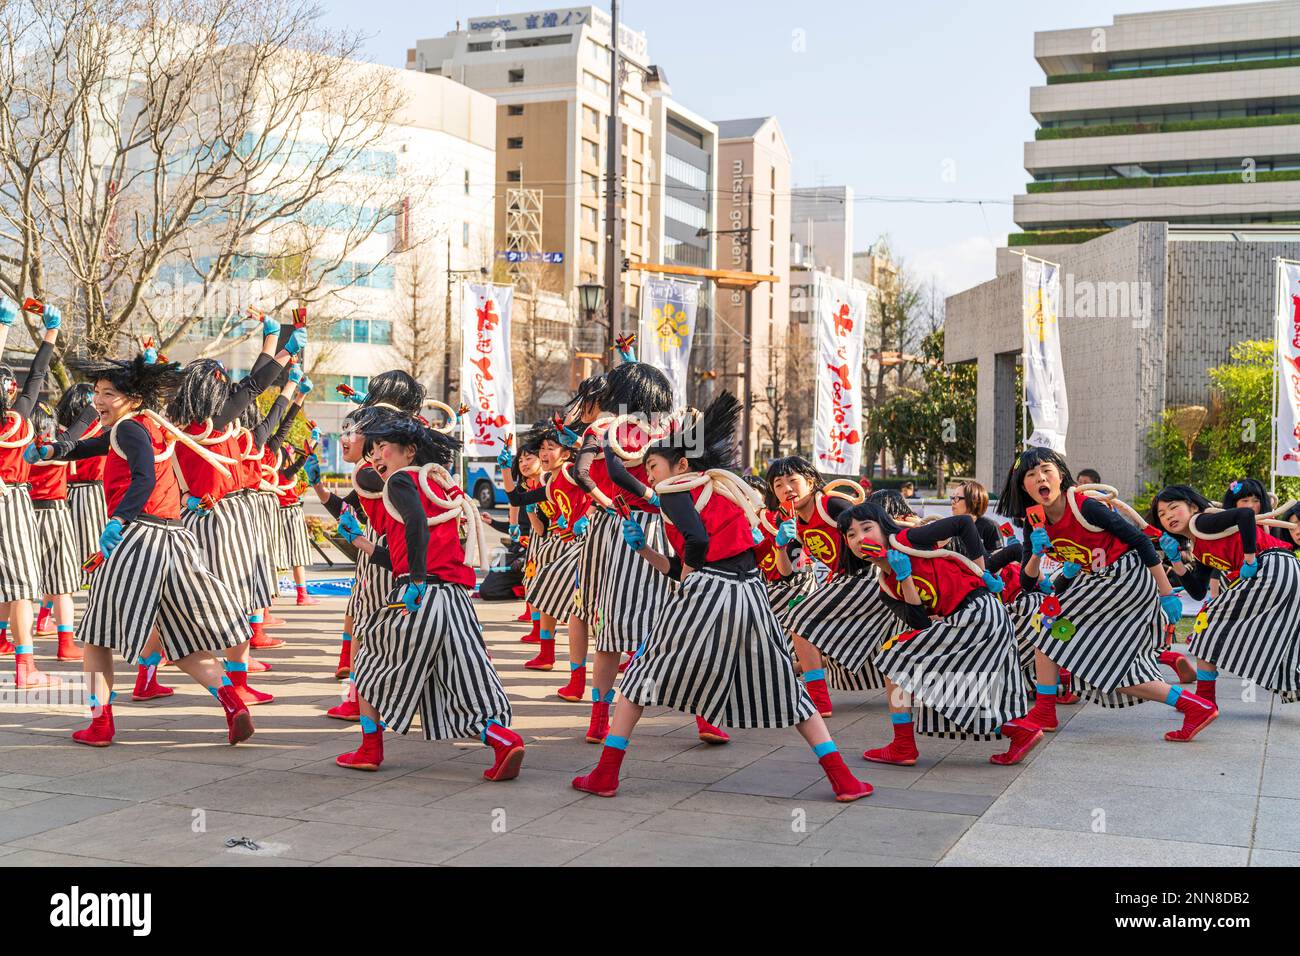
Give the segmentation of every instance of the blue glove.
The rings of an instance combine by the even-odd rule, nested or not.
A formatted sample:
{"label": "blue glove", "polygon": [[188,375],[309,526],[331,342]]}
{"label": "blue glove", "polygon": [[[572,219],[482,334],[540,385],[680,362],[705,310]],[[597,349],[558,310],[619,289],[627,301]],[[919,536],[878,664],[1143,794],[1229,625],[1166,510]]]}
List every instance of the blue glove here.
{"label": "blue glove", "polygon": [[497,457],[497,463],[500,468],[504,470],[509,469],[513,466],[514,461],[514,457],[509,447],[503,447]]}
{"label": "blue glove", "polygon": [[629,518],[623,520],[622,531],[622,536],[625,544],[631,549],[638,552],[646,547],[646,539],[644,531],[635,520]]}
{"label": "blue glove", "polygon": [[555,522],[556,528],[563,530],[568,528],[568,521],[567,516],[562,513],[557,515]]}
{"label": "blue glove", "polygon": [[423,582],[418,583],[410,581],[407,585],[402,597],[402,601],[408,613],[416,613],[427,590],[427,583]]}
{"label": "blue glove", "polygon": [[1176,539],[1167,533],[1162,533],[1158,541],[1159,547],[1166,557],[1172,562],[1178,562],[1182,561],[1179,545]]}
{"label": "blue glove", "polygon": [[142,354],[145,365],[153,365],[157,363],[158,359],[158,350],[154,347],[151,346],[144,349]]}
{"label": "blue glove", "polygon": [[[298,386],[298,390],[301,394],[305,395],[312,391],[314,387],[314,385],[309,377],[304,376]],[[319,440],[317,431],[313,429],[313,440]]]}
{"label": "blue glove", "polygon": [[294,330],[286,341],[284,348],[291,355],[295,355],[301,352],[305,345],[307,340],[306,330],[302,328]]}
{"label": "blue glove", "polygon": [[990,572],[986,570],[982,576],[984,582],[989,591],[995,594],[1000,593],[1004,587],[1004,581]]}
{"label": "blue glove", "polygon": [[1045,594],[1052,594],[1054,590],[1053,584],[1050,578],[1045,576],[1040,579],[1038,586],[1039,591]]}
{"label": "blue glove", "polygon": [[[318,444],[321,440],[321,436],[319,428],[312,428],[309,434],[310,439],[313,444]],[[306,383],[310,380],[304,379],[304,383]],[[302,390],[301,384],[299,387],[300,391]]]}
{"label": "blue glove", "polygon": [[660,499],[657,493],[652,492],[647,501],[650,505],[656,508],[660,508],[661,504]]}
{"label": "blue glove", "polygon": [[124,534],[124,526],[119,518],[110,518],[104,528],[99,539],[100,549],[106,560],[121,542]]}
{"label": "blue glove", "polygon": [[1077,576],[1082,571],[1082,565],[1072,561],[1067,561],[1062,565],[1061,574],[1066,580],[1070,580]]}
{"label": "blue glove", "polygon": [[912,572],[912,566],[909,556],[900,551],[891,549],[886,552],[887,560],[899,583],[911,576]]}
{"label": "blue glove", "polygon": [[188,495],[185,500],[185,506],[190,511],[201,514],[206,514],[207,510],[203,506],[199,497],[192,495]]}
{"label": "blue glove", "polygon": [[61,312],[56,306],[46,305],[44,309],[42,318],[45,329],[50,330],[58,329],[61,325]]}
{"label": "blue glove", "polygon": [[367,397],[368,393],[366,392],[357,392],[348,397],[350,401],[357,405],[363,405]]}
{"label": "blue glove", "polygon": [[759,545],[762,543],[764,536],[762,531],[758,528],[751,528],[751,537],[754,544]]}
{"label": "blue glove", "polygon": [[517,543],[520,539],[521,533],[521,527],[517,524],[510,524],[508,527],[508,532],[512,542]]}
{"label": "blue glove", "polygon": [[1249,579],[1254,577],[1258,571],[1258,563],[1257,560],[1254,562],[1243,562],[1242,566],[1239,573],[1239,577],[1243,580]]}
{"label": "blue glove", "polygon": [[309,456],[304,460],[303,470],[310,485],[315,485],[321,483],[321,474],[319,458],[314,454]]}
{"label": "blue glove", "polygon": [[774,537],[775,544],[779,547],[783,547],[793,541],[797,535],[797,526],[795,518],[789,518],[781,522]]}
{"label": "blue glove", "polygon": [[31,464],[51,459],[53,456],[53,449],[48,446],[38,446],[33,443],[24,448],[22,455],[24,460]]}
{"label": "blue glove", "polygon": [[1161,609],[1165,615],[1170,624],[1176,624],[1181,620],[1182,614],[1182,602],[1178,596],[1171,594],[1160,598]]}
{"label": "blue glove", "polygon": [[1051,541],[1049,536],[1045,529],[1037,528],[1031,532],[1030,540],[1033,556],[1039,556],[1043,554],[1051,548]]}
{"label": "blue glove", "polygon": [[264,316],[262,323],[262,330],[263,338],[271,336],[278,336],[281,329],[281,325],[278,320],[270,316]]}
{"label": "blue glove", "polygon": [[531,514],[536,512],[536,503],[532,503],[525,506],[525,512]]}
{"label": "blue glove", "polygon": [[362,534],[362,529],[360,525],[352,511],[349,509],[342,512],[338,520],[338,531],[344,537],[347,542],[351,543],[354,539]]}
{"label": "blue glove", "polygon": [[585,534],[589,528],[590,523],[588,518],[584,515],[575,522],[572,529],[574,535],[579,537]]}
{"label": "blue glove", "polygon": [[288,375],[288,381],[295,384],[295,385],[303,380],[304,374],[300,366],[295,365],[290,368]]}
{"label": "blue glove", "polygon": [[11,326],[15,323],[18,313],[17,306],[8,299],[0,298],[0,326],[7,327]]}

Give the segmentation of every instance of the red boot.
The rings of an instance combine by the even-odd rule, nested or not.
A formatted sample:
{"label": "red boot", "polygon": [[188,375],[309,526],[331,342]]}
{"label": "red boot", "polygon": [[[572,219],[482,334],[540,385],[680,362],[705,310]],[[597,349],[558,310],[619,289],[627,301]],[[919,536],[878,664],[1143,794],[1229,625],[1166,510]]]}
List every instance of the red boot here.
{"label": "red boot", "polygon": [[856,779],[837,750],[819,757],[819,762],[833,788],[837,802],[850,802],[872,794],[874,788],[869,783]]}
{"label": "red boot", "polygon": [[1161,652],[1158,656],[1159,662],[1173,669],[1177,676],[1179,683],[1184,684],[1190,683],[1196,680],[1196,669],[1185,656],[1175,651],[1169,650]]}
{"label": "red boot", "polygon": [[57,660],[62,661],[74,662],[83,660],[83,650],[75,643],[75,634],[71,631],[60,631],[58,637]]}
{"label": "red boot", "polygon": [[603,742],[609,731],[609,713],[610,703],[596,699],[592,705],[592,711],[588,729],[586,735],[586,742],[594,744],[599,744]]}
{"label": "red boot", "polygon": [[383,750],[382,729],[377,729],[371,733],[363,732],[361,747],[355,751],[336,757],[336,764],[342,767],[359,770],[370,771],[377,771],[382,763],[384,755]]}
{"label": "red boot", "polygon": [[33,633],[37,636],[49,636],[56,633],[56,629],[51,624],[52,608],[42,605],[37,617]]}
{"label": "red boot", "polygon": [[341,645],[338,662],[336,668],[335,679],[341,679],[348,677],[351,671],[351,640],[342,640]]}
{"label": "red boot", "polygon": [[356,689],[354,684],[349,684],[349,688],[344,701],[327,711],[327,717],[353,722],[359,721],[360,715]]}
{"label": "red boot", "polygon": [[919,753],[915,743],[914,726],[911,721],[893,724],[895,739],[885,747],[868,750],[863,753],[863,758],[872,762],[886,763],[904,766],[914,765],[917,761]]}
{"label": "red boot", "polygon": [[132,700],[137,702],[160,698],[171,697],[174,693],[174,689],[160,684],[157,680],[157,665],[150,665],[140,664],[138,668],[136,680],[132,694]]}
{"label": "red boot", "polygon": [[825,679],[805,680],[805,687],[814,705],[822,717],[829,717],[833,715],[832,703]]}
{"label": "red boot", "polygon": [[697,715],[695,719],[700,740],[711,745],[722,745],[730,742],[729,735],[719,728],[709,723]]}
{"label": "red boot", "polygon": [[90,725],[86,728],[75,732],[71,735],[73,740],[84,745],[96,747],[106,747],[111,744],[115,731],[111,704],[96,709],[100,712],[96,715],[92,709],[92,719]]}
{"label": "red boot", "polygon": [[272,664],[250,657],[248,664],[248,673],[257,673],[268,672],[272,670]]}
{"label": "red boot", "polygon": [[0,630],[0,656],[12,656],[15,652],[15,647],[8,639],[7,634],[7,630]]}
{"label": "red boot", "polygon": [[527,606],[516,619],[519,622],[527,622],[531,620],[531,611]]}
{"label": "red boot", "polygon": [[1020,762],[1043,737],[1043,729],[1037,726],[1010,721],[1001,728],[1001,734],[1011,741],[1008,750],[1004,753],[990,755],[990,763],[1000,765],[1012,765]]}
{"label": "red boot", "polygon": [[252,626],[253,633],[251,641],[251,647],[258,649],[277,648],[285,645],[284,640],[267,636],[264,629],[265,625],[255,622]]}
{"label": "red boot", "polygon": [[493,749],[495,757],[493,766],[484,772],[484,778],[490,781],[497,782],[513,779],[517,776],[525,755],[525,747],[522,738],[512,730],[499,724],[491,723],[484,731],[485,742]]}
{"label": "red boot", "polygon": [[1059,724],[1056,712],[1057,695],[1039,692],[1032,708],[1019,722],[1031,724],[1047,732],[1054,732],[1058,729]]}
{"label": "red boot", "polygon": [[283,626],[286,622],[285,620],[271,615],[268,613],[264,622],[264,627],[270,627]]}
{"label": "red boot", "polygon": [[231,745],[237,744],[251,737],[255,730],[249,710],[240,698],[232,685],[225,685],[218,689],[217,699],[222,705],[228,723],[228,740]]}
{"label": "red boot", "polygon": [[245,705],[250,706],[272,702],[274,699],[274,695],[256,690],[248,685],[248,676],[247,671],[229,670],[227,675],[236,694]]}
{"label": "red boot", "polygon": [[1199,672],[1196,684],[1195,696],[1196,696],[1208,701],[1217,707],[1217,672],[1215,672],[1216,677],[1206,680],[1200,679]]}
{"label": "red boot", "polygon": [[603,797],[612,797],[616,794],[619,783],[619,771],[625,755],[625,750],[612,747],[603,747],[597,766],[588,774],[576,777],[572,781],[572,785],[575,789]]}
{"label": "red boot", "polygon": [[553,670],[555,658],[555,643],[553,639],[539,641],[539,652],[536,657],[526,662],[523,666],[528,669],[547,671]]}
{"label": "red boot", "polygon": [[521,642],[528,643],[540,643],[540,617],[531,619],[531,627],[529,632],[521,638]]}
{"label": "red boot", "polygon": [[16,680],[15,687],[20,690],[59,686],[61,682],[57,676],[45,674],[37,669],[31,653],[16,653]]}
{"label": "red boot", "polygon": [[619,664],[617,669],[619,674],[624,673],[636,656],[635,652],[627,652],[627,656],[625,660]]}
{"label": "red boot", "polygon": [[1059,677],[1057,703],[1059,705],[1070,705],[1077,704],[1080,699],[1079,695],[1073,691],[1072,674],[1067,670],[1063,668],[1059,672]]}
{"label": "red boot", "polygon": [[557,696],[566,701],[575,702],[583,700],[585,696],[586,678],[586,666],[571,669],[569,682],[557,691]]}
{"label": "red boot", "polygon": [[1184,725],[1178,730],[1165,733],[1165,740],[1177,742],[1184,742],[1192,740],[1207,726],[1216,719],[1219,713],[1216,704],[1194,695],[1184,692],[1179,697],[1175,705],[1176,709],[1184,715]]}
{"label": "red boot", "polygon": [[298,592],[296,600],[297,606],[314,606],[320,603],[318,599],[303,590]]}

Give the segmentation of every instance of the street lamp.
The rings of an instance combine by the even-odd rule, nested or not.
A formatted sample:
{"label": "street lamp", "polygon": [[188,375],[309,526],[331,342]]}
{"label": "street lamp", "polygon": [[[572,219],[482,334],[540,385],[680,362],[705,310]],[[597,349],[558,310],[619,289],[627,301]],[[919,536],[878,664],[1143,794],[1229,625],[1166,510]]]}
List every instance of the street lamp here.
{"label": "street lamp", "polygon": [[593,313],[602,309],[604,288],[602,284],[589,282],[578,285],[578,291],[580,308],[586,313]]}

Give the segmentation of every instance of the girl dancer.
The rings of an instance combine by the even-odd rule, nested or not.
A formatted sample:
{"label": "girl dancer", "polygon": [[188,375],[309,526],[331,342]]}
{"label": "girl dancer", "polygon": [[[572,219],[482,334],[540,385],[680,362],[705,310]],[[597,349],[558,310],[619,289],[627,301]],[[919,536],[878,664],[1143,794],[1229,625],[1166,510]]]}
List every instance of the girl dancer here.
{"label": "girl dancer", "polygon": [[795,727],[813,750],[840,802],[853,801],[872,793],[872,786],[853,777],[808,695],[793,672],[785,641],[770,608],[754,554],[757,503],[744,483],[722,468],[735,462],[735,433],[740,407],[734,396],[724,392],[703,415],[697,412],[683,419],[679,427],[645,447],[644,471],[654,491],[628,472],[612,447],[605,452],[611,477],[631,495],[657,494],[667,523],[666,533],[676,555],[673,559],[647,545],[644,525],[628,517],[620,530],[627,546],[658,574],[682,580],[682,585],[666,603],[647,640],[626,672],[620,701],[596,768],[572,781],[574,788],[608,798],[616,795],[618,776],[631,733],[646,706],[667,706],[733,727]]}
{"label": "girl dancer", "polygon": [[1212,575],[1223,575],[1224,591],[1198,616],[1196,630],[1189,643],[1196,656],[1196,695],[1215,704],[1217,675],[1220,667],[1278,695],[1284,703],[1300,700],[1300,565],[1289,543],[1262,531],[1256,523],[1283,522],[1259,517],[1248,505],[1216,511],[1204,497],[1185,484],[1167,487],[1155,496],[1150,511],[1150,522],[1163,532],[1158,542],[1187,593],[1197,600],[1205,599]]}
{"label": "girl dancer", "polygon": [[[788,635],[788,620],[794,607],[816,589],[816,579],[809,562],[803,560],[801,547],[797,535],[783,546],[778,546],[775,540],[784,517],[780,512],[765,509],[760,513],[758,529],[763,539],[754,546],[759,569],[765,577],[769,603],[784,633]],[[766,496],[768,488],[764,480],[756,475],[745,475],[742,480],[761,496]]]}
{"label": "girl dancer", "polygon": [[[295,397],[277,432],[267,444],[267,453],[277,456],[279,467],[269,472],[266,479],[277,488],[279,506],[277,531],[283,544],[281,551],[284,563],[281,569],[291,571],[295,584],[297,606],[318,605],[318,600],[307,593],[305,568],[311,561],[309,538],[297,478],[307,456],[306,450],[296,454],[283,446],[294,422],[300,414],[305,397],[313,388],[311,381],[304,376],[297,384],[298,393]],[[319,433],[313,425],[309,441],[313,445],[319,441]]]}
{"label": "girl dancer", "polygon": [[[96,457],[68,464],[68,502],[71,513],[75,541],[74,550],[79,564],[97,550],[99,537],[107,520],[107,514],[103,488],[104,457]],[[91,403],[94,387],[87,383],[78,383],[65,390],[55,408],[59,425],[68,440],[96,437],[103,429]],[[84,415],[89,416],[89,425],[80,433],[76,432],[75,423]],[[90,578],[88,573],[79,569],[81,587],[88,589]]]}
{"label": "girl dancer", "polygon": [[165,396],[181,382],[179,364],[148,364],[142,354],[131,361],[104,361],[85,366],[84,375],[95,383],[94,403],[106,432],[96,438],[42,447],[39,453],[44,460],[74,461],[107,454],[104,483],[110,517],[99,540],[104,562],[96,572],[82,626],[83,664],[91,692],[91,726],[72,734],[77,743],[107,747],[113,740],[113,650],[131,662],[159,650],[217,698],[225,713],[231,745],[247,739],[255,731],[248,711],[213,655],[247,641],[248,625],[235,596],[208,569],[193,535],[180,524],[181,493],[172,468],[173,440],[179,439],[194,451],[202,447],[156,414]]}
{"label": "girl dancer", "polygon": [[[1028,709],[1026,687],[1017,657],[1015,628],[996,594],[1002,590],[1002,580],[984,568],[984,551],[979,531],[970,515],[957,515],[909,529],[899,525],[880,505],[869,502],[850,509],[837,522],[845,540],[845,565],[867,564],[876,572],[885,603],[909,630],[887,639],[878,651],[874,663],[885,677],[894,739],[887,747],[867,750],[862,756],[868,761],[913,766],[919,757],[914,733],[970,739],[1011,738],[1008,753],[991,756],[991,763],[1017,764],[1042,737],[1043,730],[1018,720]],[[960,540],[963,551],[941,549],[940,543]]]}
{"label": "girl dancer", "polygon": [[1042,557],[1046,554],[1063,565],[1056,579],[1044,578],[1055,593],[1042,600],[1039,613],[1048,620],[1035,636],[1037,699],[1026,720],[1050,732],[1058,727],[1056,709],[1059,668],[1067,666],[1082,692],[1105,706],[1123,706],[1144,701],[1163,701],[1184,715],[1183,728],[1168,739],[1189,741],[1219,715],[1213,703],[1161,681],[1156,652],[1162,633],[1162,615],[1172,623],[1181,617],[1181,602],[1174,594],[1150,539],[1104,503],[1077,490],[1065,460],[1053,450],[1036,446],[1019,454],[1000,500],[1001,513],[1027,522],[1021,549],[1031,555],[1022,567],[1022,586],[1027,590],[1038,589]]}
{"label": "girl dancer", "polygon": [[373,562],[388,565],[396,577],[403,612],[392,608],[381,610],[359,649],[354,670],[363,739],[360,749],[336,758],[340,767],[376,771],[383,761],[383,729],[407,733],[418,707],[425,739],[453,739],[478,736],[494,751],[494,763],[483,775],[492,782],[515,778],[525,755],[523,739],[509,728],[511,710],[507,695],[488,657],[481,629],[468,595],[476,580],[457,532],[462,519],[466,522],[472,548],[483,561],[482,524],[474,504],[446,473],[459,445],[455,440],[398,414],[368,419],[365,434],[373,449],[368,454],[383,484],[383,510],[373,516],[386,540],[380,549],[358,537],[357,547],[370,552]]}
{"label": "girl dancer", "polygon": [[[519,438],[518,456],[513,455],[509,447],[504,447],[498,457],[498,464],[502,471],[502,483],[510,503],[510,523],[507,531],[515,543],[526,537],[526,554],[524,578],[525,597],[540,564],[544,563],[551,546],[546,537],[545,513],[537,519],[535,505],[517,503],[514,499],[536,491],[542,487],[543,469],[539,456],[540,442],[544,429],[536,429]],[[525,643],[541,643],[541,614],[526,600],[525,609],[526,619],[530,621],[530,630],[520,640]],[[525,535],[521,526],[526,513],[530,531]]]}
{"label": "girl dancer", "polygon": [[[46,305],[41,316],[45,332],[21,391],[14,373],[8,366],[0,365],[0,642],[7,643],[6,630],[12,627],[17,689],[49,686],[57,681],[36,669],[33,656],[32,627],[32,601],[40,598],[40,574],[34,546],[37,539],[36,522],[29,486],[30,464],[23,455],[34,434],[30,418],[44,383],[61,323],[60,309]],[[0,296],[0,355],[9,329],[17,319],[17,308]]]}

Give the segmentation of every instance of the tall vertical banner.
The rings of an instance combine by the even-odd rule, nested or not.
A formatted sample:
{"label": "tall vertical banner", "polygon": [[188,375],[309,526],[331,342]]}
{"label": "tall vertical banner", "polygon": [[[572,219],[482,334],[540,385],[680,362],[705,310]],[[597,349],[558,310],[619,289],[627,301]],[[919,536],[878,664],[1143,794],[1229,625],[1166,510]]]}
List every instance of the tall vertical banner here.
{"label": "tall vertical banner", "polygon": [[470,457],[497,457],[504,444],[504,435],[513,432],[515,419],[513,376],[510,348],[510,332],[513,297],[513,286],[466,282],[462,286],[462,330],[461,401],[469,410],[464,424],[465,456]]}
{"label": "tall vertical banner", "polygon": [[862,446],[862,375],[864,328],[868,302],[866,292],[854,289],[843,280],[814,273],[814,297],[817,326],[817,356],[816,409],[813,446],[816,469],[827,473],[856,476],[860,473]]}
{"label": "tall vertical banner", "polygon": [[1068,420],[1068,404],[1061,352],[1058,316],[1061,296],[1059,265],[1024,255],[1022,271],[1025,402],[1033,427],[1025,442],[1027,446],[1048,447],[1064,455]]}
{"label": "tall vertical banner", "polygon": [[673,387],[675,409],[686,406],[690,355],[696,323],[697,308],[700,288],[697,283],[649,277],[643,283],[641,293],[641,319],[637,345],[638,359],[663,371]]}
{"label": "tall vertical banner", "polygon": [[1276,320],[1275,370],[1274,475],[1300,477],[1300,262],[1278,259],[1278,296]]}

